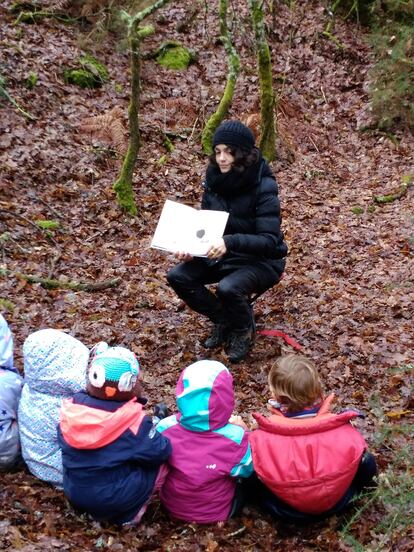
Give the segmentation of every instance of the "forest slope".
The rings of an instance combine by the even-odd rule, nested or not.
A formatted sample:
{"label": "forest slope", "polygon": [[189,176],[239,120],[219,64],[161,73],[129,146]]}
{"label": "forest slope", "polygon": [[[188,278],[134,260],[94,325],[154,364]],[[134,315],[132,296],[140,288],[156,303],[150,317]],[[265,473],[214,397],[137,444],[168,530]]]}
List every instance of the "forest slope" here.
{"label": "forest slope", "polygon": [[[11,2],[0,1],[1,74],[7,79],[7,91],[36,119],[28,120],[4,100],[0,113],[0,263],[7,271],[85,282],[122,278],[118,287],[95,293],[47,289],[18,277],[0,277],[0,302],[15,335],[17,366],[22,369],[21,348],[26,335],[45,326],[65,329],[89,346],[101,340],[132,347],[142,364],[144,386],[152,404],[163,399],[174,409],[174,387],[180,370],[195,360],[209,356],[201,345],[207,324],[182,306],[165,282],[165,273],[173,259],[148,247],[165,198],[198,205],[206,161],[199,144],[202,123],[213,110],[223,90],[227,68],[224,50],[218,39],[216,9],[200,7],[184,32],[176,27],[191,14],[194,1],[172,2],[152,19],[157,32],[144,42],[144,53],[150,54],[166,39],[179,40],[197,52],[196,62],[183,72],[164,70],[151,56],[143,61],[141,109],[142,146],[136,168],[135,189],[140,215],[131,220],[118,210],[112,188],[121,163],[106,143],[79,131],[85,119],[120,107],[125,124],[129,89],[128,51],[121,37],[107,32],[99,41],[90,23],[65,24],[57,18],[43,18],[35,24],[14,23],[16,16],[10,13]],[[360,427],[377,456],[381,471],[399,476],[408,470],[406,461],[395,457],[408,446],[407,426],[412,419],[413,305],[413,186],[401,200],[378,206],[372,198],[398,187],[404,177],[413,173],[413,135],[401,128],[393,134],[361,129],[367,113],[367,73],[373,58],[360,27],[338,19],[333,29],[342,46],[321,36],[328,17],[322,2],[315,1],[279,3],[274,18],[268,17],[275,86],[278,93],[278,159],[272,164],[280,187],[284,228],[290,251],[284,280],[257,302],[258,327],[279,329],[294,337],[317,363],[327,388],[336,392],[338,407],[356,406],[367,415]],[[61,492],[47,487],[22,469],[1,477],[0,547],[5,550],[209,550],[352,550],[341,531],[350,515],[301,529],[279,524],[252,509],[220,528],[172,522],[155,502],[138,530],[105,528],[73,513]],[[248,421],[252,410],[264,411],[267,371],[279,352],[290,348],[276,339],[260,336],[247,360],[233,367],[238,412]],[[230,117],[239,118],[258,112],[258,80],[247,2],[235,1],[231,12],[234,41],[243,62]],[[387,507],[376,499],[347,533],[374,550],[412,550],[412,529],[397,525],[387,532],[377,528],[387,516]],[[110,80],[99,89],[84,90],[64,82],[63,71],[88,51],[107,66]],[[36,227],[37,220],[56,220],[60,225],[53,231]],[[165,150],[165,132],[173,142],[174,152]],[[27,80],[33,72],[38,80],[32,88]],[[224,354],[213,356],[226,363]]]}

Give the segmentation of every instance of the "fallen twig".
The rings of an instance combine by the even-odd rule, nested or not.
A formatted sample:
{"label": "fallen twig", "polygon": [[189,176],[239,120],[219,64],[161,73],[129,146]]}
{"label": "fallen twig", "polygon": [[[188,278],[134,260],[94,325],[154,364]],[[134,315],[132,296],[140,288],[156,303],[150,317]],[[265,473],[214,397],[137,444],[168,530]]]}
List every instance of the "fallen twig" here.
{"label": "fallen twig", "polygon": [[404,196],[405,196],[412,182],[407,182],[400,185],[398,189],[392,191],[387,194],[382,195],[374,196],[374,201],[379,204],[389,203],[402,198]]}
{"label": "fallen twig", "polygon": [[26,222],[33,227],[38,231],[42,231],[42,229],[29,219],[24,216],[19,214],[15,212],[0,208],[0,213],[4,213],[18,218]]}
{"label": "fallen twig", "polygon": [[0,244],[3,248],[7,241],[9,241],[13,242],[16,246],[23,254],[27,255],[31,252],[30,251],[22,247],[13,237],[10,233],[11,232],[6,232],[1,235],[0,236]]}
{"label": "fallen twig", "polygon": [[43,18],[53,18],[59,21],[66,23],[70,23],[74,24],[81,20],[81,17],[71,17],[66,14],[43,10],[36,11],[36,9],[33,11],[20,11],[16,19],[13,24],[17,26],[20,22],[27,23],[36,23]]}
{"label": "fallen twig", "polygon": [[54,238],[50,235],[50,231],[48,234],[46,231],[26,217],[15,212],[0,208],[0,213],[4,213],[18,218],[24,221],[36,229],[36,230],[41,232],[48,238],[56,245],[58,245],[58,244]]}
{"label": "fallen twig", "polygon": [[36,120],[36,117],[29,113],[24,110],[9,93],[6,89],[6,82],[3,76],[0,73],[0,99],[2,98],[6,99],[22,114],[26,117],[31,120]]}
{"label": "fallen twig", "polygon": [[87,238],[83,240],[83,243],[87,243],[94,240],[96,237],[101,236],[101,237],[111,228],[107,227],[99,230]]}
{"label": "fallen twig", "polygon": [[310,135],[309,134],[309,139],[312,143],[318,153],[320,153],[320,151],[317,145]]}
{"label": "fallen twig", "polygon": [[333,42],[338,48],[338,49],[343,50],[345,49],[345,47],[342,43],[336,36],[329,32],[329,31],[326,30],[321,33],[321,36]]}
{"label": "fallen twig", "polygon": [[121,278],[116,278],[111,280],[107,280],[99,282],[86,282],[86,283],[70,281],[66,282],[54,279],[44,278],[34,275],[11,271],[0,267],[0,276],[10,276],[25,280],[30,283],[38,283],[47,289],[69,289],[77,291],[89,291],[87,292],[100,291],[109,288],[116,287],[121,282]]}
{"label": "fallen twig", "polygon": [[246,529],[246,526],[243,525],[242,527],[237,530],[232,532],[228,534],[223,537],[224,539],[228,539],[233,537],[238,536],[243,533]]}
{"label": "fallen twig", "polygon": [[60,213],[53,207],[43,199],[41,197],[37,196],[35,198],[36,200],[41,202],[44,205],[57,217],[61,219],[64,218],[62,214]]}

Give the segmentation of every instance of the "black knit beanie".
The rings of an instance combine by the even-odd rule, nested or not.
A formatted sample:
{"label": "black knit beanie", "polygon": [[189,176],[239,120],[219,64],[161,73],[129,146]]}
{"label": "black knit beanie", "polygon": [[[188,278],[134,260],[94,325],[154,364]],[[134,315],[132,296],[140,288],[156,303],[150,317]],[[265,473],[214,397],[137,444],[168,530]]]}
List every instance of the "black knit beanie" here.
{"label": "black knit beanie", "polygon": [[253,133],[247,126],[236,120],[222,122],[215,132],[213,138],[213,148],[219,144],[222,144],[230,146],[238,147],[245,150],[253,150],[255,143],[255,138]]}

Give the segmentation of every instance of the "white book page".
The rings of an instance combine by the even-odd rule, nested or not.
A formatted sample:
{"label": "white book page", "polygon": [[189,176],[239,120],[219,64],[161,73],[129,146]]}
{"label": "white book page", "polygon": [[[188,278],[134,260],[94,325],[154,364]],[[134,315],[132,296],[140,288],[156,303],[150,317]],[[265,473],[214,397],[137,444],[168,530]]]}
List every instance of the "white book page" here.
{"label": "white book page", "polygon": [[222,237],[228,218],[228,213],[222,211],[198,210],[188,206],[170,200],[166,200],[151,243],[151,247],[172,252],[181,252],[188,253],[194,256],[205,256],[210,246]]}

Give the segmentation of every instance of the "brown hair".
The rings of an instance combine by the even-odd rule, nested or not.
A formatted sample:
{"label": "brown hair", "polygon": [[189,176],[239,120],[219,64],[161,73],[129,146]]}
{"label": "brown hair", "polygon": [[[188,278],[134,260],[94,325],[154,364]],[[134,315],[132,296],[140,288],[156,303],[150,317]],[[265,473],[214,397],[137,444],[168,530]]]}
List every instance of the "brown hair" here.
{"label": "brown hair", "polygon": [[288,354],[279,358],[271,369],[268,376],[268,381],[271,391],[279,401],[287,407],[288,412],[297,412],[312,405],[319,399],[323,399],[323,391],[321,382],[316,368],[312,361],[303,355],[293,354]]}
{"label": "brown hair", "polygon": [[[228,148],[234,157],[234,162],[232,167],[235,172],[241,174],[248,167],[255,164],[259,161],[260,157],[260,153],[259,149],[255,147],[249,151],[244,150],[238,147],[228,146]],[[215,151],[209,156],[209,163],[216,168],[218,167]]]}

